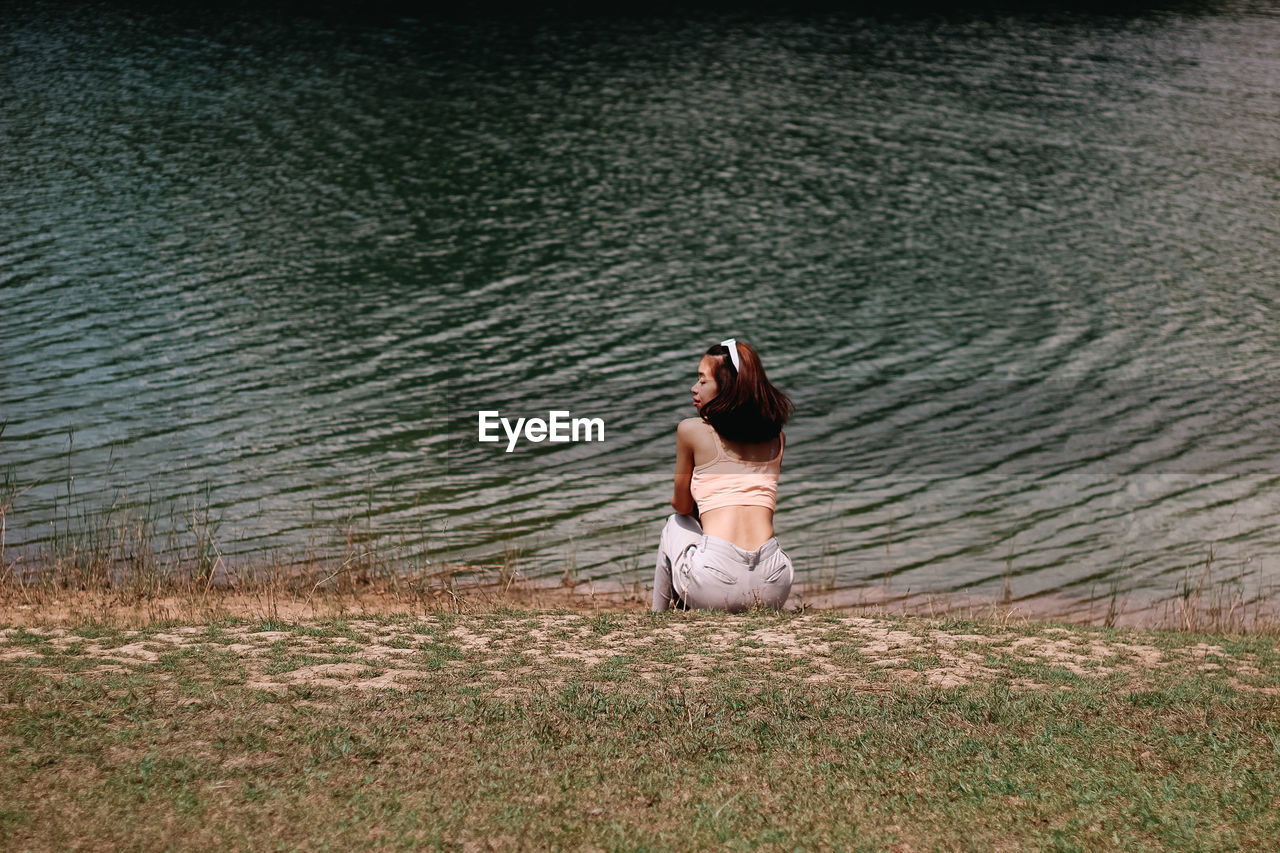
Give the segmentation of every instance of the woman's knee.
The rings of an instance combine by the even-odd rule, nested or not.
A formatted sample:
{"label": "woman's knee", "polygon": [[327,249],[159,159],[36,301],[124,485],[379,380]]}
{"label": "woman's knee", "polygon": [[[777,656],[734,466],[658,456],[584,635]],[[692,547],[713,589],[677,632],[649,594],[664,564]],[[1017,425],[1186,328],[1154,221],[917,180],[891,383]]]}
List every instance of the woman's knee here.
{"label": "woman's knee", "polygon": [[673,513],[664,524],[659,537],[660,550],[668,552],[672,536],[675,515]]}
{"label": "woman's knee", "polygon": [[668,517],[660,535],[660,543],[662,548],[670,553],[698,540],[702,532],[696,521],[690,516],[673,513]]}
{"label": "woman's knee", "polygon": [[679,513],[672,513],[667,520],[667,524],[678,528],[687,531],[701,535],[702,531],[700,524],[693,516]]}

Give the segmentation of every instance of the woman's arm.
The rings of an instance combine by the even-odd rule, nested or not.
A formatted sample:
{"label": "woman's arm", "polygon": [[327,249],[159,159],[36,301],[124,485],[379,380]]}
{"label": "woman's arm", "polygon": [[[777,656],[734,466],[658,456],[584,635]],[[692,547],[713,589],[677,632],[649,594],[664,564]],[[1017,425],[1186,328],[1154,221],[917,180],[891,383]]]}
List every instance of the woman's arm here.
{"label": "woman's arm", "polygon": [[674,480],[674,493],[670,503],[676,512],[685,515],[695,515],[696,505],[691,490],[691,481],[694,464],[694,454],[691,436],[692,430],[698,425],[694,419],[686,419],[679,424],[677,430],[677,456]]}

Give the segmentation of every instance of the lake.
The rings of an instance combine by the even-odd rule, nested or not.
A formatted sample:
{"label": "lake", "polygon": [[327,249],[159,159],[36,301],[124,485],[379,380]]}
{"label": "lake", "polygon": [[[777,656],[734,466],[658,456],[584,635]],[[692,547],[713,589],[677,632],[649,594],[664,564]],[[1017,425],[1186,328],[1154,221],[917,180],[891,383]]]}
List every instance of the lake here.
{"label": "lake", "polygon": [[[756,346],[772,381],[794,399],[775,526],[802,579],[841,586],[995,596],[1006,582],[1025,605],[1122,593],[1149,603],[1172,600],[1208,566],[1257,597],[1279,582],[1280,399],[1273,379],[1280,364],[1280,12],[1267,3],[1173,2],[1102,10],[1090,4],[1017,12],[984,5],[772,12],[759,8],[433,19],[379,7],[369,13],[273,4],[192,10],[136,5],[19,5],[0,30],[0,222],[0,459],[18,493],[7,516],[9,557],[47,550],[78,513],[161,506],[184,536],[203,523],[229,562],[274,550],[333,556],[357,540],[421,562],[518,563],[523,575],[648,583],[671,488],[676,433],[703,350],[731,335]],[[530,418],[561,410],[603,422],[603,442],[480,443],[478,412]]]}

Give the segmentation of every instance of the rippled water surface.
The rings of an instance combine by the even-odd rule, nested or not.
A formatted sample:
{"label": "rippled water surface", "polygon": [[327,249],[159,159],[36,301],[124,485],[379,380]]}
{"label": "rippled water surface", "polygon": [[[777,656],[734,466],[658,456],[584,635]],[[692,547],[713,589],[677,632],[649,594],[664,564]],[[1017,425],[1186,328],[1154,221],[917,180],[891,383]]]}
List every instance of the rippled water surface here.
{"label": "rippled water surface", "polygon": [[[1020,601],[1120,591],[1159,601],[1212,564],[1258,593],[1278,581],[1280,281],[1280,16],[1264,4],[1183,3],[1120,14],[970,10],[896,15],[716,13],[439,21],[384,15],[366,21],[278,9],[180,14],[127,7],[20,6],[0,28],[0,408],[2,461],[22,489],[7,516],[9,555],[46,548],[72,515],[68,504],[209,509],[226,558],[277,548],[339,554],[354,535],[402,555],[490,564],[517,556],[523,573],[647,582],[670,493],[675,434],[702,349],[731,334],[757,345],[772,379],[794,398],[776,527],[802,578],[918,590],[999,592],[1007,572]],[[558,408],[605,421],[604,443],[504,445],[477,442],[478,410],[532,418]]]}

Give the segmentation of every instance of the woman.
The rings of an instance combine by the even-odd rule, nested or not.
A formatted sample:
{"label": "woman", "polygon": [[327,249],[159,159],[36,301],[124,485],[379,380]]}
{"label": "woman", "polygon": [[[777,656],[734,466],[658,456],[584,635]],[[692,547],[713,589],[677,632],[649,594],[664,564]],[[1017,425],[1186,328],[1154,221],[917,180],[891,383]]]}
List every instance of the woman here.
{"label": "woman", "polygon": [[780,609],[789,595],[794,575],[791,561],[774,537],[773,516],[785,437],[781,430],[795,408],[788,397],[770,383],[755,351],[748,345],[731,339],[709,348],[698,365],[698,379],[691,390],[699,417],[685,419],[678,425],[674,496],[670,502],[677,512],[669,517],[662,532],[654,579],[653,611],[663,611],[673,604],[678,608],[724,609],[734,613],[756,605]]}

